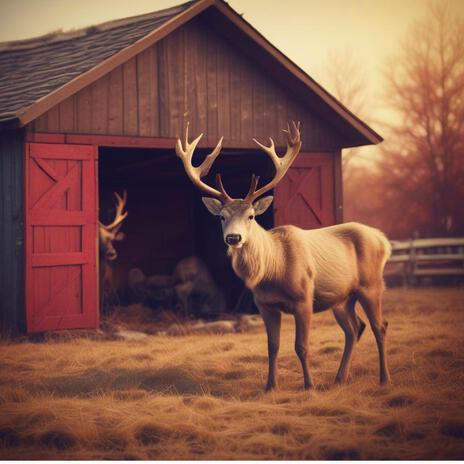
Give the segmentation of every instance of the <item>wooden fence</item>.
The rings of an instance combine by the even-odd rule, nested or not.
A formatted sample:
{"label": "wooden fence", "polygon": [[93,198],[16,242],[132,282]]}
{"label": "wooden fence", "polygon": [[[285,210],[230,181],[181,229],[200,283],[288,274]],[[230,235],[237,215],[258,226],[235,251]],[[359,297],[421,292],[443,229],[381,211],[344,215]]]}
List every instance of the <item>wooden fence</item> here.
{"label": "wooden fence", "polygon": [[405,286],[416,285],[425,280],[432,282],[446,282],[456,283],[464,281],[464,238],[434,238],[430,239],[413,239],[405,241],[392,241],[392,255],[387,263],[385,274],[386,279],[390,282],[400,282]]}

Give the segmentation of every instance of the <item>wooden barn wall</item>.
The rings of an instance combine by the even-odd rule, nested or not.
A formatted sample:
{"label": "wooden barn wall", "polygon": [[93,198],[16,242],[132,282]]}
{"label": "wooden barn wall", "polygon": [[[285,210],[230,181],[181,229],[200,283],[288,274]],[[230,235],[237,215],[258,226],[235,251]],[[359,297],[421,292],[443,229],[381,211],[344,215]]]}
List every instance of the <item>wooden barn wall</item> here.
{"label": "wooden barn wall", "polygon": [[244,148],[253,147],[252,137],[266,140],[272,135],[280,146],[285,143],[281,130],[289,119],[302,121],[303,150],[328,151],[339,147],[339,133],[328,123],[320,120],[300,104],[297,95],[292,95],[292,88],[285,88],[276,83],[230,42],[213,31],[204,18],[198,17],[162,40],[47,112],[35,121],[33,130],[44,132],[162,137],[175,137],[182,133],[185,119],[190,121],[193,135],[204,131],[207,137],[206,142],[213,145],[222,134],[225,138],[224,146]]}
{"label": "wooden barn wall", "polygon": [[0,330],[2,334],[13,334],[24,330],[25,326],[24,297],[24,135],[23,131],[0,133]]}

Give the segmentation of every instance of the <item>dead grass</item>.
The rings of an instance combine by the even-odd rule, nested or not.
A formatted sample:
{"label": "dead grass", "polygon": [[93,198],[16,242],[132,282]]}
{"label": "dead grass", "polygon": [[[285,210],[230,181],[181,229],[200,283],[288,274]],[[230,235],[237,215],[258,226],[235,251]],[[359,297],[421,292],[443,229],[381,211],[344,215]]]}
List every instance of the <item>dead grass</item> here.
{"label": "dead grass", "polygon": [[150,336],[136,342],[94,340],[85,338],[49,341],[45,343],[0,343],[0,458],[21,459],[406,459],[437,459],[464,458],[464,336],[464,290],[431,289],[412,291],[390,290],[385,297],[385,313],[389,323],[389,349],[394,386],[379,387],[377,357],[373,335],[367,329],[355,353],[352,382],[339,388],[332,385],[343,346],[343,336],[329,313],[314,316],[310,350],[312,371],[317,387],[311,392],[302,391],[302,378],[293,347],[293,322],[289,317],[284,318],[280,361],[280,391],[268,394],[263,393],[267,367],[265,331],[257,333],[171,337]]}
{"label": "dead grass", "polygon": [[105,328],[110,330],[116,326],[121,328],[153,334],[165,329],[171,325],[180,322],[179,319],[173,311],[161,309],[155,311],[140,304],[134,304],[126,307],[117,307],[112,311],[111,315],[106,316],[104,322]]}

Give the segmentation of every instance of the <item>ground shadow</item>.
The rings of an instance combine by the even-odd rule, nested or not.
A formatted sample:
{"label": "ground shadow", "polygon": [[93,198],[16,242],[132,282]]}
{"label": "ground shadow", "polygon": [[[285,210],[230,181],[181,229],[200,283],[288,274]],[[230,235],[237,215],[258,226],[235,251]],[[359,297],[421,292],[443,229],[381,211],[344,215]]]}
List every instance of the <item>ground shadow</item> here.
{"label": "ground shadow", "polygon": [[200,380],[185,369],[180,367],[168,367],[170,368],[154,369],[145,368],[135,369],[125,369],[119,368],[107,370],[95,368],[86,370],[77,374],[52,377],[35,387],[41,391],[45,391],[62,396],[92,396],[104,392],[138,389],[152,392],[163,393],[167,392],[190,395],[203,393],[205,386]]}

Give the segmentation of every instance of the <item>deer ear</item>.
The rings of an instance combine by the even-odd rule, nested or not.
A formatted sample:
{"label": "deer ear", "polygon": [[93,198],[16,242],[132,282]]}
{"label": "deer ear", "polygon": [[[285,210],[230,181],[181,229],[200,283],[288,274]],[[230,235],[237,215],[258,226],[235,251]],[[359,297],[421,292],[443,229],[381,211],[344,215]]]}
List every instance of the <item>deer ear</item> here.
{"label": "deer ear", "polygon": [[273,196],[266,196],[256,201],[253,205],[253,207],[255,211],[255,215],[260,215],[264,213],[268,208],[272,202],[273,200]]}
{"label": "deer ear", "polygon": [[223,205],[219,200],[212,198],[206,197],[202,197],[202,200],[206,207],[210,213],[217,216],[220,215]]}

